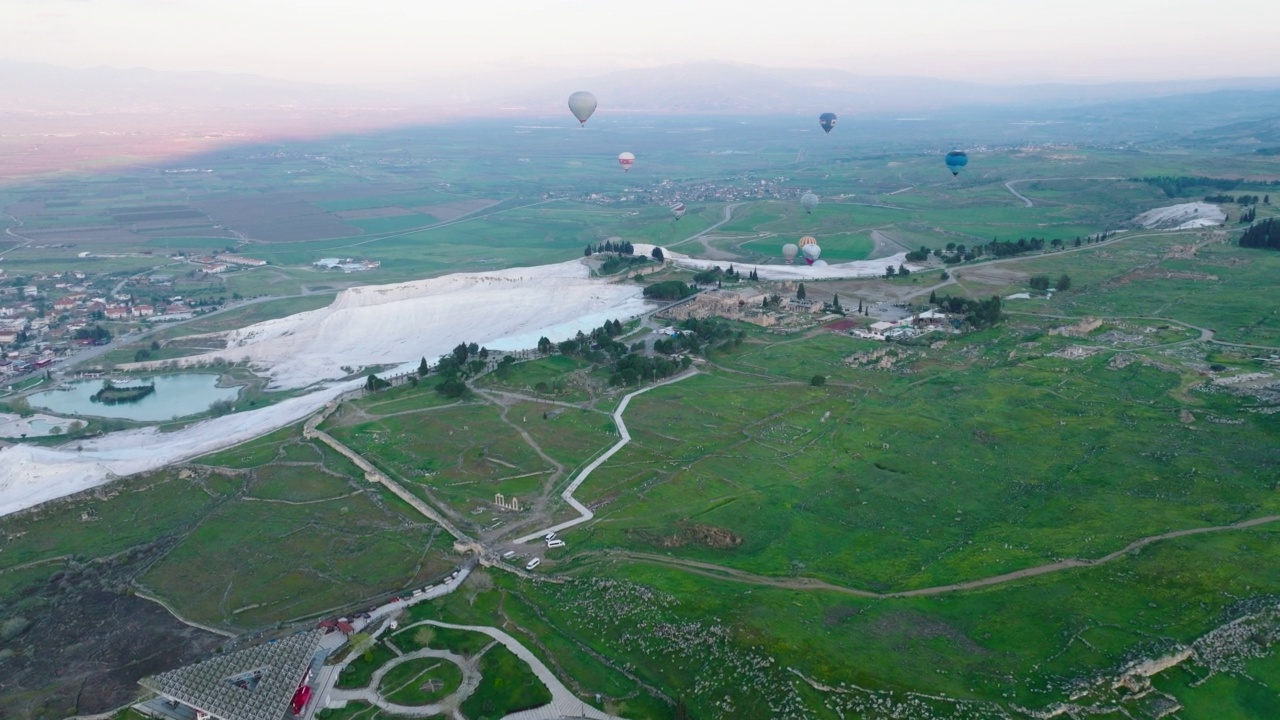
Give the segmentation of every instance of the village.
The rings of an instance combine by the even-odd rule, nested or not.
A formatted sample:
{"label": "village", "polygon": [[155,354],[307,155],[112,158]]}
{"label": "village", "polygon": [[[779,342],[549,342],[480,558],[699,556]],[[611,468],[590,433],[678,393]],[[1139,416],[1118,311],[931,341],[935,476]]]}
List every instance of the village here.
{"label": "village", "polygon": [[[0,379],[10,379],[44,370],[88,347],[106,345],[114,338],[160,323],[179,321],[222,308],[227,298],[210,294],[221,289],[215,278],[229,272],[267,265],[265,261],[230,253],[220,253],[206,256],[171,255],[164,267],[129,275],[70,270],[25,276],[10,275],[0,267]],[[182,274],[169,268],[173,265],[187,266]],[[201,291],[193,298],[186,288]]]}

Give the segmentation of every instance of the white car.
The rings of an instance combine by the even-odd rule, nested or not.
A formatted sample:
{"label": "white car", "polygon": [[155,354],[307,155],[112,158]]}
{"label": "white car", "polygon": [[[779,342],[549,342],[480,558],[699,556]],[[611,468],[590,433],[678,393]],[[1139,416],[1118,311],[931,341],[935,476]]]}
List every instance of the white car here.
{"label": "white car", "polygon": [[530,571],[534,569],[540,565],[541,560],[535,557],[531,560],[525,565],[525,569]]}
{"label": "white car", "polygon": [[544,536],[544,540],[549,541],[556,539],[556,532],[549,532]]}
{"label": "white car", "polygon": [[508,550],[501,555],[502,560],[508,560],[516,556],[516,552],[513,550]]}
{"label": "white car", "polygon": [[546,542],[547,548],[555,548],[564,547],[566,543],[562,540],[558,539],[553,539]]}

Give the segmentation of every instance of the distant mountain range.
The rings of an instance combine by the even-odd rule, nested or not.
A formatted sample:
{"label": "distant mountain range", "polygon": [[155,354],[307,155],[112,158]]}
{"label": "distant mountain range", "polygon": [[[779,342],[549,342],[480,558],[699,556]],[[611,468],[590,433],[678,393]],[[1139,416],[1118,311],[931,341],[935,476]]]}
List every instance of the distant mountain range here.
{"label": "distant mountain range", "polygon": [[5,106],[0,113],[156,113],[214,109],[254,109],[278,107],[346,107],[354,105],[385,106],[396,105],[396,94],[342,86],[300,83],[251,75],[197,72],[166,72],[142,68],[124,69],[102,67],[83,69],[73,69],[43,64],[0,60],[0,86],[5,89]]}
{"label": "distant mountain range", "polygon": [[535,111],[559,111],[563,98],[576,89],[590,89],[609,107],[636,112],[742,114],[813,114],[828,110],[860,114],[926,112],[978,106],[1027,107],[1062,107],[1223,91],[1280,92],[1280,78],[1203,80],[1176,82],[1134,82],[1088,85],[1049,84],[1027,85],[990,85],[914,77],[874,77],[827,69],[781,69],[739,64],[703,63],[619,71],[595,77],[571,79],[550,83],[538,93],[525,93],[518,104]]}
{"label": "distant mountain range", "polygon": [[505,79],[494,74],[444,75],[418,82],[359,87],[303,83],[246,75],[105,68],[71,69],[41,64],[0,60],[0,86],[5,87],[6,107],[0,113],[163,112],[175,111],[286,108],[359,107],[484,115],[499,111],[523,111],[529,114],[560,113],[569,92],[588,88],[600,98],[602,110],[670,114],[812,114],[828,110],[859,115],[930,112],[971,107],[1072,107],[1148,101],[1217,92],[1258,93],[1269,96],[1280,93],[1280,78],[1261,78],[1096,84],[989,85],[912,77],[873,77],[826,69],[783,69],[731,63],[699,63],[617,71],[593,77],[573,77],[567,70],[509,73]]}

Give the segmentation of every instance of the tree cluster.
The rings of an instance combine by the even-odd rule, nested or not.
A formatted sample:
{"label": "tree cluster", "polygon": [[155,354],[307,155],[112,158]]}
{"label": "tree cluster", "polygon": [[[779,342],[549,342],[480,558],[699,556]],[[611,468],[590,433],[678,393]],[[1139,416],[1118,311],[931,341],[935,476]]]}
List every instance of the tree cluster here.
{"label": "tree cluster", "polygon": [[910,262],[923,262],[927,260],[932,251],[927,246],[922,246],[917,250],[908,252],[905,257],[906,260]]}
{"label": "tree cluster", "polygon": [[1071,285],[1071,280],[1066,274],[1062,274],[1056,281],[1052,281],[1050,277],[1043,275],[1032,276],[1028,282],[1029,286],[1034,290],[1046,293],[1051,286],[1060,291],[1064,291],[1069,289]]}
{"label": "tree cluster", "polygon": [[611,274],[625,268],[628,269],[637,265],[647,263],[648,259],[642,256],[624,255],[609,256],[601,266],[601,272],[605,274]]}
{"label": "tree cluster", "polygon": [[938,299],[938,304],[945,312],[964,315],[966,322],[975,328],[981,329],[995,325],[1002,319],[1001,302],[999,296],[993,296],[987,300],[972,300],[965,298],[948,296]]}
{"label": "tree cluster", "polygon": [[1245,230],[1240,239],[1239,243],[1240,247],[1275,249],[1280,250],[1280,221],[1273,218],[1255,224]]}
{"label": "tree cluster", "polygon": [[[718,266],[696,273],[693,278],[693,282],[698,285],[717,283],[723,280],[737,281],[741,280],[741,276],[731,264],[727,270],[723,269]],[[756,279],[754,270],[752,270],[752,277],[749,279]]]}
{"label": "tree cluster", "polygon": [[1020,254],[1042,250],[1046,243],[1044,239],[1032,237],[1033,238],[1021,238],[1017,241],[1000,241],[995,239],[991,242],[981,247],[983,252],[997,258],[1015,256]]}
{"label": "tree cluster", "polygon": [[1199,176],[1153,176],[1155,177],[1130,178],[1130,182],[1140,182],[1155,186],[1170,198],[1185,197],[1193,195],[1195,189],[1209,189],[1223,191],[1232,190],[1242,184],[1243,180],[1237,179],[1214,178]]}
{"label": "tree cluster", "polygon": [[632,243],[624,241],[616,243],[607,239],[604,243],[599,243],[594,246],[588,244],[585,249],[584,256],[590,256],[595,253],[616,253],[624,255],[634,255],[634,248]]}
{"label": "tree cluster", "polygon": [[651,357],[640,354],[628,354],[618,359],[613,365],[609,383],[615,385],[634,385],[642,381],[652,382],[672,375],[679,370],[688,367],[692,362],[687,356],[679,360],[662,357]]}
{"label": "tree cluster", "polygon": [[1245,209],[1241,214],[1239,222],[1242,224],[1248,224],[1254,222],[1256,219],[1257,211],[1256,206]]}
{"label": "tree cluster", "polygon": [[99,345],[109,343],[112,339],[112,335],[109,331],[96,324],[91,328],[81,328],[75,332],[74,339],[79,340],[92,340],[94,344]]}
{"label": "tree cluster", "polygon": [[695,294],[696,290],[681,281],[671,280],[653,284],[646,287],[643,292],[644,297],[659,300],[679,300]]}

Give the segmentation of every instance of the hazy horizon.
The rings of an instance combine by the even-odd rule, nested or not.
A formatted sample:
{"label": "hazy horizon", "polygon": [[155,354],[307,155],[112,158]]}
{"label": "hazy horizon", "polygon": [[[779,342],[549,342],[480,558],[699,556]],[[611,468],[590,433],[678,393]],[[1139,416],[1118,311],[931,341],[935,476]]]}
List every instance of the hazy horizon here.
{"label": "hazy horizon", "polygon": [[1280,54],[1273,52],[1267,29],[1280,23],[1280,6],[1246,8],[1246,13],[1221,22],[1220,6],[1194,1],[1116,0],[1100,7],[1078,3],[1049,7],[1005,0],[979,0],[959,6],[912,0],[871,8],[822,0],[801,6],[746,0],[730,6],[660,0],[622,10],[580,0],[551,0],[534,7],[510,0],[493,0],[483,6],[430,4],[395,0],[373,3],[284,0],[266,5],[244,0],[207,4],[185,0],[18,0],[0,33],[0,58],[76,68],[104,67],[248,74],[283,80],[373,86],[466,76],[480,93],[508,76],[585,77],[619,70],[706,61],[744,63],[783,68],[824,68],[871,76],[913,76],[991,84],[1152,81],[1280,76]]}

